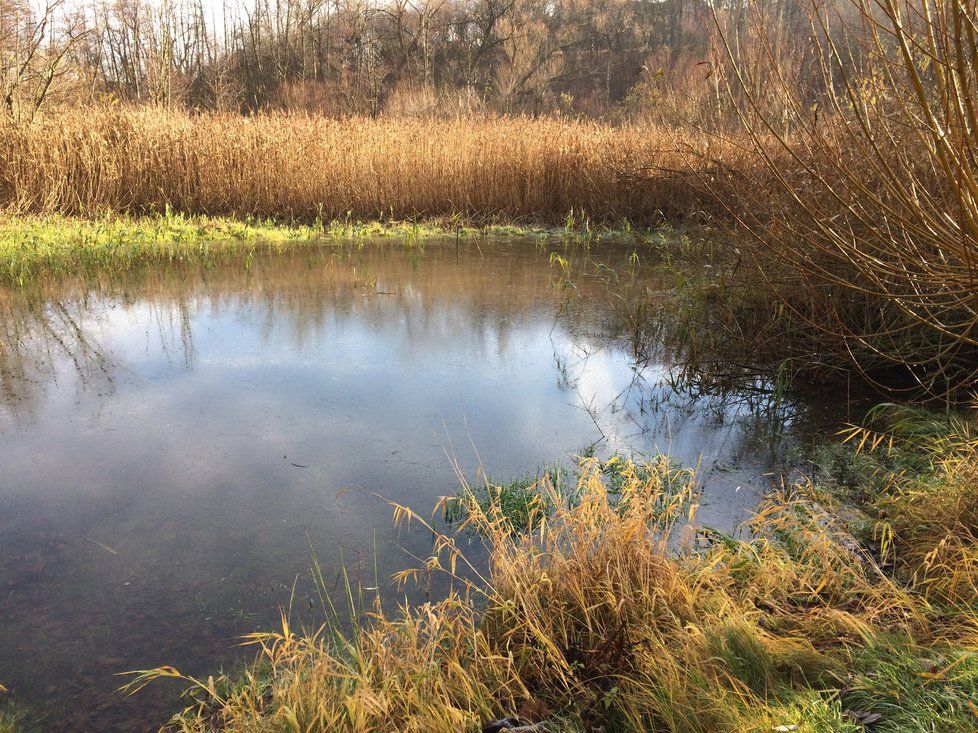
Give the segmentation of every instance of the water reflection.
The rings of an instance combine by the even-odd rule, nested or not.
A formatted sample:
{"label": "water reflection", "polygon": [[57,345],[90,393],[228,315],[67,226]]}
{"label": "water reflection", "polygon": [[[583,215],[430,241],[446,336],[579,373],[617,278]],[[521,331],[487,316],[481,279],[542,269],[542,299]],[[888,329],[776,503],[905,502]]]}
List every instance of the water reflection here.
{"label": "water reflection", "polygon": [[[388,508],[373,492],[424,511],[457,486],[449,453],[472,475],[483,464],[495,476],[515,475],[582,449],[671,452],[688,464],[702,460],[709,487],[703,520],[726,528],[743,519],[796,437],[811,431],[816,412],[761,379],[749,389],[699,391],[700,383],[678,378],[686,365],[665,321],[636,322],[627,300],[654,285],[654,275],[631,258],[631,246],[561,249],[568,272],[554,268],[547,250],[532,242],[508,241],[407,250],[394,246],[295,252],[201,269],[177,268],[123,280],[48,284],[29,291],[0,291],[0,678],[21,698],[49,709],[48,726],[76,730],[153,730],[174,691],[153,687],[134,701],[114,696],[115,671],[172,663],[189,673],[206,673],[230,658],[237,635],[275,622],[278,607],[293,598],[298,615],[316,616],[315,598],[304,582],[311,543],[322,565],[335,571],[343,560],[372,574],[375,557],[384,577],[428,549],[425,533],[392,530]],[[773,440],[757,441],[758,427],[774,417]]]}

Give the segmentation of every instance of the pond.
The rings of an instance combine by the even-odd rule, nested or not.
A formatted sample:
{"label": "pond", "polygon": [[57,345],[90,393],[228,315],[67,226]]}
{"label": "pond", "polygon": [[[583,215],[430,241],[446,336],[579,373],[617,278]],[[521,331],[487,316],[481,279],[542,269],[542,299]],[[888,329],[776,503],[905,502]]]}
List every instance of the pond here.
{"label": "pond", "polygon": [[282,606],[301,619],[316,620],[318,608],[307,577],[313,553],[332,578],[345,563],[354,577],[377,570],[388,597],[398,593],[382,580],[430,551],[430,534],[393,527],[387,498],[429,514],[439,496],[455,493],[463,476],[515,477],[557,460],[569,466],[579,452],[669,453],[699,470],[705,486],[699,521],[729,530],[745,519],[763,491],[797,460],[798,448],[839,413],[840,400],[794,396],[759,378],[722,391],[695,380],[664,311],[637,322],[628,300],[670,287],[649,250],[630,244],[569,245],[503,239],[310,248],[235,258],[205,267],[174,266],[125,277],[65,280],[0,293],[0,678],[16,699],[44,712],[45,729],[114,731],[155,730],[177,703],[175,687],[161,684],[130,698],[116,693],[125,671],[171,663],[185,673],[206,675],[249,654],[235,646],[243,633],[276,625]]}

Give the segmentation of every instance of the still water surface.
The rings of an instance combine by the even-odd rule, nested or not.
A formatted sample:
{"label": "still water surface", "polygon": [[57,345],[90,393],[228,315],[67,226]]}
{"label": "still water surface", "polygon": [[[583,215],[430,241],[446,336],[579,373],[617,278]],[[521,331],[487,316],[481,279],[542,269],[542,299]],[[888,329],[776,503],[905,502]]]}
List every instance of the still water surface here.
{"label": "still water surface", "polygon": [[[174,705],[175,689],[161,685],[128,699],[115,693],[121,671],[172,663],[186,673],[206,674],[241,657],[237,636],[275,623],[280,607],[290,602],[300,618],[318,617],[307,579],[311,548],[332,574],[342,562],[372,576],[375,559],[384,578],[430,550],[430,536],[394,528],[382,496],[428,513],[439,496],[456,492],[455,462],[466,476],[513,477],[592,446],[599,453],[668,451],[687,464],[699,463],[706,490],[700,520],[727,529],[742,521],[803,440],[817,430],[832,402],[778,396],[760,379],[747,389],[718,392],[691,380],[666,323],[636,323],[627,316],[627,294],[668,286],[651,271],[652,255],[627,244],[564,248],[514,240],[418,246],[379,245],[264,255],[203,269],[181,268],[98,282],[63,282],[0,295],[0,678],[16,698],[42,711],[49,730],[154,730]],[[549,257],[557,250],[568,262],[569,277]]]}

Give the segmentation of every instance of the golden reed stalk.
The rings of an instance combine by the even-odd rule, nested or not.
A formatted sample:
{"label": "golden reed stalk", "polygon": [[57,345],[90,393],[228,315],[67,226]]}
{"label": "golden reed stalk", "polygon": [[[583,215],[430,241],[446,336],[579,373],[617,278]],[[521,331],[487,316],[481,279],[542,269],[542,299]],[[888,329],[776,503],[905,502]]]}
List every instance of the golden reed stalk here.
{"label": "golden reed stalk", "polygon": [[151,109],[69,110],[27,126],[0,126],[0,204],[15,212],[77,214],[160,211],[168,206],[177,211],[218,215],[251,215],[301,219],[438,217],[456,215],[479,219],[516,219],[547,223],[562,223],[572,209],[604,221],[649,222],[658,215],[681,216],[703,208],[703,195],[692,186],[694,176],[669,173],[684,167],[679,152],[671,151],[664,133],[647,126],[612,126],[603,123],[521,118],[450,120],[334,120],[303,115],[272,114],[253,117],[219,114],[194,115]]}

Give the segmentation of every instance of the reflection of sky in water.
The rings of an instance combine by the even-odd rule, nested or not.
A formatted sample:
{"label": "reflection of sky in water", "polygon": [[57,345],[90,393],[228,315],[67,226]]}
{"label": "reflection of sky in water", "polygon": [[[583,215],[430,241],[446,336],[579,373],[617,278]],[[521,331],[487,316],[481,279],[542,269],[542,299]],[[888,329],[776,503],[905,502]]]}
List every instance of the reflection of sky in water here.
{"label": "reflection of sky in water", "polygon": [[[340,561],[373,563],[374,545],[385,577],[430,547],[424,532],[392,530],[389,510],[371,491],[428,513],[438,497],[458,487],[449,454],[472,476],[481,464],[495,477],[514,476],[594,444],[598,451],[669,451],[689,465],[703,458],[709,485],[702,520],[728,528],[742,519],[765,486],[770,454],[752,447],[745,433],[756,411],[707,399],[691,402],[668,386],[663,364],[635,367],[623,346],[607,338],[609,313],[599,306],[575,310],[573,317],[555,317],[559,303],[545,253],[526,252],[459,262],[436,251],[411,264],[381,255],[366,263],[377,271],[376,285],[365,291],[339,276],[300,275],[301,265],[283,263],[250,280],[239,270],[172,287],[181,294],[129,292],[125,297],[91,297],[74,309],[72,325],[58,329],[62,339],[80,331],[100,355],[80,362],[56,341],[39,338],[25,348],[44,368],[20,367],[23,395],[0,410],[0,558],[0,677],[27,701],[67,700],[84,714],[58,725],[83,729],[141,729],[138,707],[109,695],[119,670],[169,663],[198,674],[213,669],[239,634],[273,622],[295,579],[307,572],[310,542],[324,566],[335,569]],[[149,708],[168,697],[152,690],[137,702]],[[300,582],[298,603],[308,602],[308,588]]]}

